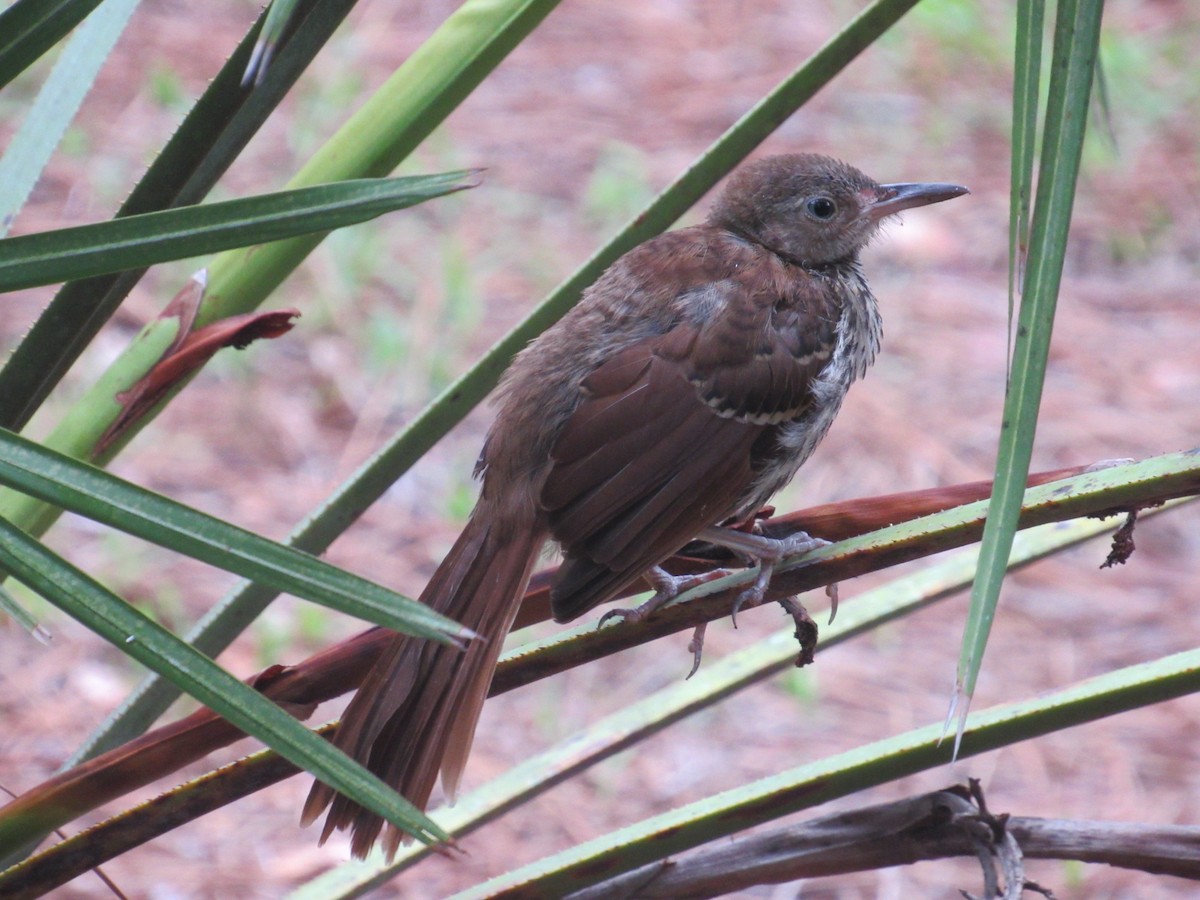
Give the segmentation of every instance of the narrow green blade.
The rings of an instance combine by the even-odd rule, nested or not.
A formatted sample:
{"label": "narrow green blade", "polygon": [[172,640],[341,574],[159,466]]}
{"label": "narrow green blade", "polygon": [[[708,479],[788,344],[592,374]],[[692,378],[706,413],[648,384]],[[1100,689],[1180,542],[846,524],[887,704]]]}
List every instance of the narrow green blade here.
{"label": "narrow green blade", "polygon": [[0,13],[0,89],[12,81],[87,16],[100,4],[100,0],[18,0]]}
{"label": "narrow green blade", "polygon": [[477,173],[463,171],[431,176],[354,180],[222,202],[120,218],[106,222],[0,240],[0,292],[94,276],[241,247],[262,244],[299,235],[327,232],[479,184]]}
{"label": "narrow green blade", "polygon": [[42,447],[0,428],[0,483],[52,504],[271,587],[397,630],[445,642],[469,636],[459,625],[419,603],[295,549],[274,542],[129,483],[102,470]]}
{"label": "narrow green blade", "polygon": [[1058,6],[1048,104],[1028,260],[1013,352],[1011,376],[1005,403],[992,500],[982,540],[979,568],[972,594],[949,718],[957,717],[957,735],[961,737],[999,597],[1028,473],[1077,181],[1099,41],[1102,4],[1064,0]]}
{"label": "narrow green blade", "polygon": [[1032,193],[1037,127],[1038,102],[1041,78],[1042,36],[1044,28],[1044,0],[1020,0],[1017,7],[1014,64],[1010,201],[1009,262],[1009,309],[1010,325],[1023,274],[1029,234],[1030,197]]}

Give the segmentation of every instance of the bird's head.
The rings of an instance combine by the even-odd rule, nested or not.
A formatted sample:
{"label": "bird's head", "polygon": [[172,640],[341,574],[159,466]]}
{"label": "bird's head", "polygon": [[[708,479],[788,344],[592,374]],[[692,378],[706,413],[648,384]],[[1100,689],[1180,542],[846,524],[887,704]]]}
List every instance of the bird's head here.
{"label": "bird's head", "polygon": [[938,183],[879,184],[855,168],[830,157],[813,154],[787,154],[763,158],[745,165],[735,172],[714,204],[709,216],[709,223],[725,228],[790,260],[805,266],[819,267],[855,257],[877,231],[883,219],[907,209],[943,201],[968,193],[964,186]]}

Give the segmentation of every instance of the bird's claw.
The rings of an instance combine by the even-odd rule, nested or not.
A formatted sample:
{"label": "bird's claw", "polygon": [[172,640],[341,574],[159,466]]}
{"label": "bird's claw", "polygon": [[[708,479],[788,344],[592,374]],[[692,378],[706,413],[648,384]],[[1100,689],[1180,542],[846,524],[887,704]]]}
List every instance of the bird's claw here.
{"label": "bird's claw", "polygon": [[630,608],[615,608],[604,613],[597,622],[597,630],[603,628],[605,624],[611,620],[615,619],[625,622],[635,622],[643,620],[648,613],[644,609],[645,603],[641,606]]}
{"label": "bird's claw", "polygon": [[764,581],[760,576],[753,585],[740,593],[734,601],[730,611],[730,617],[733,627],[737,629],[737,614],[744,608],[750,609],[762,604],[765,594],[766,585],[769,581],[769,577]]}
{"label": "bird's claw", "polygon": [[838,582],[831,582],[825,586],[825,592],[827,597],[830,602],[830,610],[828,624],[832,624],[837,613],[839,600],[839,591]]}
{"label": "bird's claw", "polygon": [[707,623],[702,622],[695,627],[691,640],[690,639],[688,647],[689,651],[693,653],[693,666],[684,680],[688,680],[697,672],[701,662],[703,650],[704,639]]}

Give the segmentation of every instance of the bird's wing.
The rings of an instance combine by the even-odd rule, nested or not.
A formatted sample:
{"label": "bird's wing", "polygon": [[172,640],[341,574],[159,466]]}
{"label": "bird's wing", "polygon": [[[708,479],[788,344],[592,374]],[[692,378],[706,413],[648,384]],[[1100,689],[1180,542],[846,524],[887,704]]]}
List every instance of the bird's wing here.
{"label": "bird's wing", "polygon": [[[682,321],[665,333],[641,340],[600,365],[584,382],[584,399],[559,434],[552,451],[552,467],[539,498],[566,556],[552,594],[555,617],[567,621],[609,598],[691,540],[700,529],[731,517],[749,496],[762,465],[776,449],[778,425],[801,417],[814,399],[810,387],[832,352],[835,322],[829,315],[815,315],[819,290],[802,282],[784,287],[750,274],[693,287],[695,302],[715,311],[701,322]],[[796,321],[800,313],[811,328],[776,327]]]}

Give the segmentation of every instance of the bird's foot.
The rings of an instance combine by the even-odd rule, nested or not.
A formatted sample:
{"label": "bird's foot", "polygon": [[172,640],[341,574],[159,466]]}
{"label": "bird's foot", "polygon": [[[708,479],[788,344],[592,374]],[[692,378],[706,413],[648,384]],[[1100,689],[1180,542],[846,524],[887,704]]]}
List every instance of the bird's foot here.
{"label": "bird's foot", "polygon": [[[776,565],[783,559],[829,545],[828,541],[799,532],[782,539],[770,538],[740,529],[710,527],[701,532],[699,539],[723,546],[746,558],[749,564],[757,564],[758,570],[754,583],[738,595],[730,611],[735,628],[737,612],[763,604]],[[614,619],[629,622],[639,622],[694,587],[729,574],[728,570],[716,570],[700,574],[675,576],[656,566],[646,572],[644,577],[656,593],[638,607],[610,609],[599,620],[597,629]],[[816,642],[816,627],[802,605],[792,597],[778,601],[797,624],[796,636],[802,649],[796,665],[805,665],[811,661]],[[706,623],[700,623],[694,630],[688,649],[693,655],[693,665],[687,677],[692,677],[698,669],[702,658]],[[825,588],[831,603],[831,622],[837,607],[837,587],[835,583]]]}
{"label": "bird's foot", "polygon": [[[762,535],[716,527],[710,527],[701,532],[700,539],[724,546],[747,557],[758,565],[758,573],[754,582],[736,598],[730,615],[736,628],[736,614],[744,608],[752,608],[762,603],[776,567],[780,561],[788,557],[830,545],[828,541],[799,532],[780,539],[766,537]],[[832,605],[831,620],[836,611],[836,587],[830,595]]]}
{"label": "bird's foot", "polygon": [[683,575],[672,575],[660,567],[656,566],[646,572],[643,577],[656,592],[652,597],[636,607],[611,609],[600,618],[597,628],[603,627],[610,619],[617,619],[628,622],[641,622],[652,613],[666,605],[691,588],[729,574],[727,570],[715,570],[699,574]]}
{"label": "bird's foot", "polygon": [[[727,570],[716,570],[700,574],[675,576],[656,566],[646,572],[644,577],[655,590],[655,595],[638,607],[613,609],[605,613],[598,622],[598,629],[612,618],[635,622],[641,621],[658,609],[668,604],[681,594],[694,587],[728,574]],[[693,654],[693,665],[686,679],[690,679],[698,670],[702,657],[705,632],[707,623],[700,623],[695,628],[687,649]]]}

